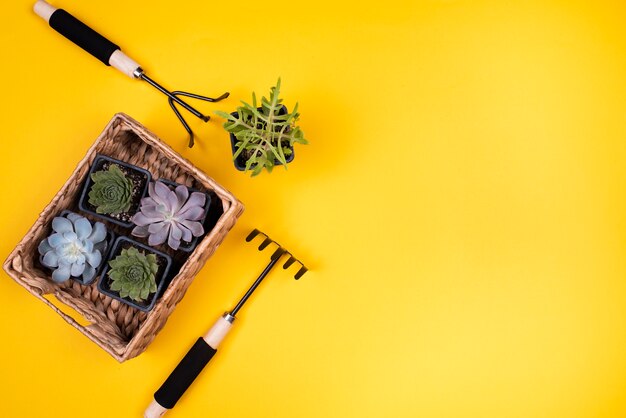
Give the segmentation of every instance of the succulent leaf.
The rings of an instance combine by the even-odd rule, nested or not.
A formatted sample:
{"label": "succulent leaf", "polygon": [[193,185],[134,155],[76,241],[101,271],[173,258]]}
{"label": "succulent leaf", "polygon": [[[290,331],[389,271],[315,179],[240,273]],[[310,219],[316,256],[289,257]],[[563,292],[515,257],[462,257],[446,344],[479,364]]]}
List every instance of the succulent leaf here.
{"label": "succulent leaf", "polygon": [[132,235],[140,237],[147,237],[149,245],[153,246],[162,244],[166,242],[172,249],[176,250],[180,247],[181,241],[190,242],[193,237],[198,237],[204,234],[204,229],[200,221],[206,212],[206,194],[197,192],[190,193],[186,186],[180,185],[172,190],[162,182],[158,181],[149,183],[148,190],[149,197],[142,199],[139,212],[133,216],[132,220],[136,226],[132,231]]}
{"label": "succulent leaf", "polygon": [[89,198],[89,203],[96,207],[96,213],[107,214],[117,214],[130,210],[133,187],[133,183],[122,171],[116,164],[111,164],[108,169],[95,172],[91,176],[93,184],[88,194]]}
{"label": "succulent leaf", "polygon": [[52,222],[53,233],[39,243],[38,250],[42,257],[41,261],[44,266],[53,269],[52,278],[55,282],[62,282],[67,280],[71,277],[81,277],[83,282],[89,282],[95,275],[96,270],[102,262],[102,254],[107,247],[106,237],[107,233],[105,225],[97,221],[94,226],[87,218],[71,213],[64,217],[55,217]]}
{"label": "succulent leaf", "polygon": [[55,217],[52,221],[52,229],[56,232],[61,233],[73,231],[73,226],[71,221],[63,217]]}
{"label": "succulent leaf", "polygon": [[157,289],[156,282],[156,274],[158,271],[158,262],[155,254],[146,254],[134,247],[131,247],[126,249],[122,249],[120,253],[116,258],[109,261],[110,268],[108,275],[111,280],[110,289],[119,292],[121,297],[125,298],[128,297],[137,302],[143,302],[151,293],[155,293]]}

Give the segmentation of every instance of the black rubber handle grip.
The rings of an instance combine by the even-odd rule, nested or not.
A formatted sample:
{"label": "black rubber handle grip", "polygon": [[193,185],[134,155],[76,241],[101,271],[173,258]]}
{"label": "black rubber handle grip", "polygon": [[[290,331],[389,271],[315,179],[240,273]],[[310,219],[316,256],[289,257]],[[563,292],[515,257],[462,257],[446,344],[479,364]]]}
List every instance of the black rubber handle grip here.
{"label": "black rubber handle grip", "polygon": [[179,363],[161,387],[154,393],[154,398],[163,408],[172,409],[180,398],[211,359],[217,350],[208,345],[203,338],[199,338],[185,356]]}
{"label": "black rubber handle grip", "polygon": [[58,8],[51,16],[49,20],[49,25],[58,32],[104,63],[108,66],[110,57],[119,47],[64,10]]}

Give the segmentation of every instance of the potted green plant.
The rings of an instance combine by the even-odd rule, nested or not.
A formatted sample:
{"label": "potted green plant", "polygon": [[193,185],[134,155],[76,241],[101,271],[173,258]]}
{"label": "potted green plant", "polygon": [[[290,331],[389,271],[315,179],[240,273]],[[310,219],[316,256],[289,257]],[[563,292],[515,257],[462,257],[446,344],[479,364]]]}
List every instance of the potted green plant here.
{"label": "potted green plant", "polygon": [[153,308],[167,283],[168,275],[172,261],[170,256],[124,236],[120,236],[116,239],[98,283],[98,290],[107,295],[124,303],[146,312]]}
{"label": "potted green plant", "polygon": [[281,81],[279,77],[276,86],[271,88],[269,99],[263,96],[259,107],[256,97],[256,93],[252,93],[252,103],[242,102],[235,112],[229,114],[218,110],[216,114],[226,119],[223,127],[230,135],[234,163],[236,168],[241,171],[251,171],[252,176],[259,175],[265,168],[269,173],[277,165],[282,165],[287,169],[287,164],[294,159],[294,143],[308,144],[303,132],[297,124],[300,115],[298,111],[298,102],[290,113],[280,97]]}
{"label": "potted green plant", "polygon": [[52,272],[52,280],[58,283],[65,282],[70,278],[84,285],[90,284],[99,274],[114,238],[114,234],[106,228],[104,224],[100,222],[93,223],[86,218],[70,211],[63,211],[60,216],[54,217],[51,223],[52,233],[40,242],[38,248],[40,264]]}
{"label": "potted green plant", "polygon": [[104,155],[97,155],[92,165],[84,185],[79,202],[79,209],[85,212],[127,228],[134,226],[131,219],[138,209],[140,201],[145,194],[151,177],[150,172],[144,169]]}

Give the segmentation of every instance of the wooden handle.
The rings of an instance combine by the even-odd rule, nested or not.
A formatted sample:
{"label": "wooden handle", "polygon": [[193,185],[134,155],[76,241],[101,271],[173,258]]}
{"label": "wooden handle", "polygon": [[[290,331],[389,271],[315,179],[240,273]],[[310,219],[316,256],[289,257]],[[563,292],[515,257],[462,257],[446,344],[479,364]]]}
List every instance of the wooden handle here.
{"label": "wooden handle", "polygon": [[231,329],[234,318],[228,314],[225,314],[217,320],[209,331],[205,335],[203,338],[207,344],[215,349],[217,349],[220,344]]}
{"label": "wooden handle", "polygon": [[231,328],[234,317],[227,313],[218,319],[204,337],[198,339],[196,342],[179,363],[163,384],[154,394],[154,399],[144,413],[144,418],[157,418],[163,416],[167,410],[173,408],[180,398],[214,355],[218,347],[228,333]]}
{"label": "wooden handle", "polygon": [[140,70],[140,65],[121,51],[118,49],[113,53],[109,59],[109,64],[131,78],[137,78],[138,76],[137,70]]}
{"label": "wooden handle", "polygon": [[35,13],[43,19],[44,19],[48,24],[52,15],[57,9],[57,8],[42,0],[40,0],[35,3],[34,8]]}
{"label": "wooden handle", "polygon": [[163,416],[167,411],[167,409],[162,406],[155,400],[153,400],[146,410],[144,414],[144,418],[158,418]]}

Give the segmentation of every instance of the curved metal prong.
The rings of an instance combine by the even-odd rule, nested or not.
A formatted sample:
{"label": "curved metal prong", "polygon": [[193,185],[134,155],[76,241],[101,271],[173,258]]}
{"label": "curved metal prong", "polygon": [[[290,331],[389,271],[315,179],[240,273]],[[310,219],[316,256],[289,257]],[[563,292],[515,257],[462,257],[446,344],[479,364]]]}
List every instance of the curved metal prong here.
{"label": "curved metal prong", "polygon": [[271,259],[272,260],[276,260],[278,259],[286,252],[282,247],[278,247],[278,249],[272,254]]}
{"label": "curved metal prong", "polygon": [[[168,103],[189,135],[189,148],[192,148],[194,144],[194,134],[190,127],[180,112],[175,105],[175,102],[172,96],[177,98],[175,99],[179,102],[178,96],[182,96],[210,102],[217,102],[229,97],[229,92],[227,92],[217,98],[213,98],[182,91],[173,91],[168,98]],[[188,105],[186,106],[187,110],[193,111],[194,115],[198,117],[205,122],[210,121],[210,116],[202,114]]]}
{"label": "curved metal prong", "polygon": [[289,259],[287,260],[283,266],[283,269],[288,269],[293,263],[297,261],[294,257],[290,255]]}
{"label": "curved metal prong", "polygon": [[297,259],[287,250],[280,246],[280,244],[273,240],[267,235],[258,229],[255,229],[250,232],[246,238],[246,242],[250,242],[259,235],[263,236],[264,239],[259,246],[258,249],[262,251],[263,250],[272,243],[277,245],[278,247],[273,253],[270,260],[277,260],[285,254],[289,254],[289,257],[283,266],[283,269],[287,269],[293,265],[294,263],[298,263],[301,267],[294,276],[296,280],[300,279],[308,270],[301,261]]}
{"label": "curved metal prong", "polygon": [[302,266],[299,270],[294,277],[297,280],[301,278],[308,270],[303,264]]}
{"label": "curved metal prong", "polygon": [[256,229],[250,232],[250,234],[245,238],[246,242],[249,242],[253,240],[257,235],[261,234],[265,236],[260,230]]}
{"label": "curved metal prong", "polygon": [[180,95],[209,102],[218,102],[228,97],[229,97],[230,92],[227,92],[216,98],[213,98],[182,91],[175,91],[171,94],[175,96]]}
{"label": "curved metal prong", "polygon": [[273,240],[268,237],[266,238],[265,238],[263,242],[260,244],[258,248],[260,252],[261,251],[264,250],[267,246],[273,242],[274,242]]}
{"label": "curved metal prong", "polygon": [[181,114],[176,107],[173,100],[170,98],[168,98],[168,102],[179,120],[183,125],[186,131],[188,132],[189,136],[189,148],[192,148],[194,144],[194,134],[193,132]]}

